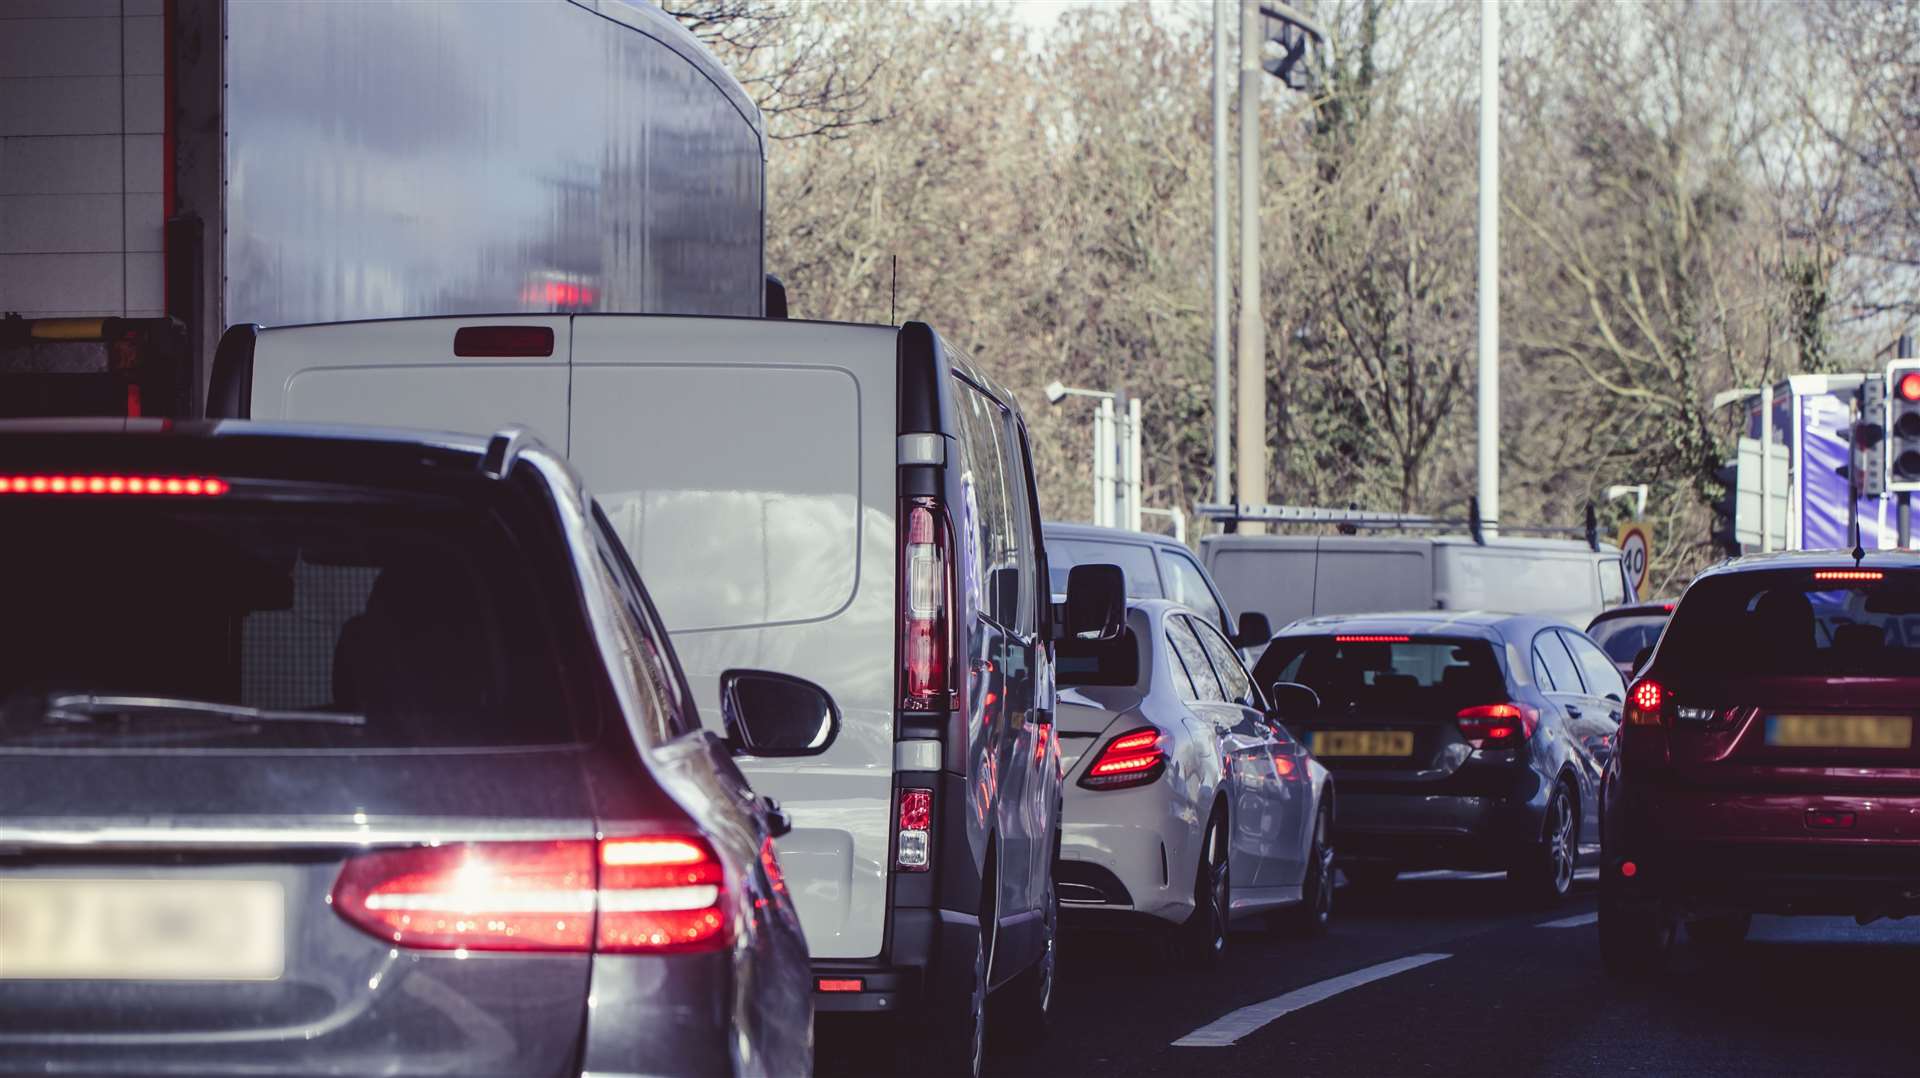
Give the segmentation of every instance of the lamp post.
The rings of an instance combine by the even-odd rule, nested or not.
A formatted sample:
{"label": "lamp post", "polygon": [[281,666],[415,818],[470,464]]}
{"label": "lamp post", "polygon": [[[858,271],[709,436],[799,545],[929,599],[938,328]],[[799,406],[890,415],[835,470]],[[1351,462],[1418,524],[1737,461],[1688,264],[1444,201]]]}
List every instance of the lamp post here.
{"label": "lamp post", "polygon": [[1141,530],[1141,400],[1128,397],[1124,390],[1114,392],[1071,387],[1055,380],[1043,389],[1050,404],[1057,405],[1072,396],[1094,398],[1100,402],[1094,421],[1093,476],[1093,521],[1094,525]]}

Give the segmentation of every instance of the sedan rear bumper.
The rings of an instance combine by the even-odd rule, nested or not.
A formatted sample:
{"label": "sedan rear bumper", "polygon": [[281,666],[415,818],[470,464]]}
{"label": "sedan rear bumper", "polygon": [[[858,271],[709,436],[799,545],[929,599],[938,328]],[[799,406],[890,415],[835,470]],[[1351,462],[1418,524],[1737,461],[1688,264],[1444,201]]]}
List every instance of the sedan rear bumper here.
{"label": "sedan rear bumper", "polygon": [[1405,870],[1455,868],[1504,870],[1516,854],[1539,841],[1542,807],[1511,799],[1480,796],[1408,793],[1343,793],[1331,840],[1341,863],[1372,862],[1389,863]]}
{"label": "sedan rear bumper", "polygon": [[1137,927],[1138,915],[1181,924],[1192,914],[1200,824],[1189,825],[1167,811],[1165,792],[1150,786],[1141,790],[1096,794],[1103,818],[1097,821],[1072,819],[1078,807],[1071,795],[1066,806],[1061,839],[1060,895],[1062,919],[1083,927]]}

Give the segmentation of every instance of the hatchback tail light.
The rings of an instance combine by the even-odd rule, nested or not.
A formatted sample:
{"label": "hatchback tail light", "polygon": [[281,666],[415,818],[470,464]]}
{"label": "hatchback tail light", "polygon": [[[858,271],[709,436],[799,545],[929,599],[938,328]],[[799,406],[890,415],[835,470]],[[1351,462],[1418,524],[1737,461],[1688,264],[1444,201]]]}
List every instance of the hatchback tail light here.
{"label": "hatchback tail light", "polygon": [[1157,780],[1164,771],[1167,755],[1163,747],[1165,738],[1158,729],[1147,727],[1125,733],[1109,741],[1078,781],[1082,787],[1099,790],[1123,789],[1147,785]]}
{"label": "hatchback tail light", "polygon": [[1528,740],[1538,727],[1539,711],[1530,706],[1509,701],[1466,708],[1458,712],[1456,720],[1463,737],[1476,749],[1498,749],[1512,747]]}
{"label": "hatchback tail light", "polygon": [[901,558],[899,583],[901,636],[900,677],[902,708],[914,712],[939,712],[952,707],[951,619],[954,603],[948,520],[940,501],[933,498],[912,498],[903,503]]}
{"label": "hatchback tail light", "polygon": [[901,871],[924,872],[931,868],[931,833],[933,822],[933,791],[929,789],[902,789],[899,795],[898,822],[896,845],[896,865]]}
{"label": "hatchback tail light", "polygon": [[1625,709],[1624,726],[1661,726],[1665,724],[1666,711],[1671,701],[1671,695],[1662,684],[1649,678],[1642,678],[1630,688]]}
{"label": "hatchback tail light", "polygon": [[352,857],[343,868],[328,899],[342,918],[375,936],[410,948],[490,951],[665,952],[718,949],[730,942],[723,867],[705,839],[691,836],[648,836],[588,841],[478,843],[381,851]]}

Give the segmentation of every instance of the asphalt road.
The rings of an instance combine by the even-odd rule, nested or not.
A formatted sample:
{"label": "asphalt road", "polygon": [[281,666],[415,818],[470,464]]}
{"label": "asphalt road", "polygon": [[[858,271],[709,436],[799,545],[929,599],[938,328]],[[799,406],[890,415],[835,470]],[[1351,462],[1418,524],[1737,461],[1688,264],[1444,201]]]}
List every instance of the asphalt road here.
{"label": "asphalt road", "polygon": [[[1920,922],[1880,922],[1862,928],[1845,919],[1758,919],[1747,947],[1712,963],[1678,943],[1667,975],[1646,984],[1621,983],[1603,974],[1595,941],[1593,883],[1583,877],[1570,901],[1548,912],[1518,906],[1499,879],[1449,874],[1404,880],[1385,892],[1361,896],[1342,888],[1332,931],[1322,939],[1298,942],[1250,928],[1235,933],[1221,968],[1209,973],[1159,968],[1127,935],[1074,935],[1065,942],[1052,1037],[1042,1046],[995,1045],[988,1072],[998,1075],[1597,1075],[1833,1075],[1920,1074]],[[873,1028],[822,1027],[817,1068],[822,1075],[893,1073],[894,1057]],[[1276,1000],[1234,1024],[1228,1015]],[[1181,1039],[1232,1043],[1180,1047]]]}

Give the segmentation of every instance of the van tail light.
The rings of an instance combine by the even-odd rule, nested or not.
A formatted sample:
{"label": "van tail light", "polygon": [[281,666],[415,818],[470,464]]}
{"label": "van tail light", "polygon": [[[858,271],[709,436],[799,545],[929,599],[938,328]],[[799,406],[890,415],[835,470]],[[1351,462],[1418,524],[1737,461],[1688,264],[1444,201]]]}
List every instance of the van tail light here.
{"label": "van tail light", "polygon": [[1672,701],[1672,696],[1660,683],[1648,678],[1642,678],[1629,689],[1625,710],[1624,726],[1663,726],[1668,708]]}
{"label": "van tail light", "polygon": [[721,949],[731,943],[723,867],[706,840],[693,836],[647,836],[601,840],[477,843],[380,851],[352,857],[344,866],[328,899],[338,914],[361,930],[404,947],[435,950],[660,953]]}
{"label": "van tail light", "polygon": [[1525,704],[1503,702],[1466,708],[1458,712],[1456,720],[1463,737],[1476,749],[1498,749],[1516,746],[1531,738],[1539,723],[1539,710]]}
{"label": "van tail light", "polygon": [[933,791],[929,789],[904,789],[899,792],[896,850],[896,867],[905,872],[925,872],[931,868],[931,834],[933,823]]}
{"label": "van tail light", "polygon": [[901,635],[900,681],[902,709],[915,712],[939,712],[952,708],[951,616],[954,605],[950,530],[946,514],[938,498],[909,498],[902,504],[902,536],[899,592]]}
{"label": "van tail light", "polygon": [[1127,732],[1109,741],[1078,781],[1082,787],[1099,790],[1123,789],[1146,785],[1156,781],[1165,770],[1167,755],[1163,747],[1165,738],[1159,730],[1149,727]]}

